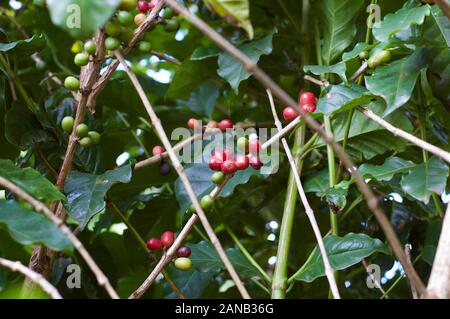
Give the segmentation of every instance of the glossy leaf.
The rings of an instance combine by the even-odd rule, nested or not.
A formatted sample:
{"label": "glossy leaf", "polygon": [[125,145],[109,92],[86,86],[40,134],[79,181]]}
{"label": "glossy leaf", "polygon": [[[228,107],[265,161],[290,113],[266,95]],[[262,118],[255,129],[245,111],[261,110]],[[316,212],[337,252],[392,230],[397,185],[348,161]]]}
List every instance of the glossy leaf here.
{"label": "glossy leaf", "polygon": [[215,83],[211,82],[203,85],[193,92],[192,93],[190,98],[186,101],[178,101],[179,105],[189,108],[193,112],[206,117],[210,119],[216,105],[216,102],[219,95],[219,86]]}
{"label": "glossy leaf", "polygon": [[[193,263],[193,267],[202,272],[218,272],[226,268],[225,267],[215,249],[210,242],[203,241],[196,244],[189,245],[192,251],[190,258]],[[253,265],[252,266],[242,253],[237,248],[230,248],[225,251],[231,262],[236,269],[236,270],[242,278],[251,278],[259,274]]]}
{"label": "glossy leaf", "polygon": [[[237,92],[241,81],[248,79],[252,74],[246,71],[244,66],[229,54],[223,52],[219,54],[218,63],[219,67],[217,73],[223,78],[228,81],[232,88]],[[236,47],[249,57],[253,62],[257,63],[262,55],[269,55],[272,51],[272,41],[273,33],[272,33],[260,39],[246,42]]]}
{"label": "glossy leaf", "polygon": [[412,162],[398,157],[390,157],[381,165],[377,166],[372,164],[366,163],[361,165],[358,169],[360,175],[365,178],[373,178],[379,181],[389,181],[397,174],[409,172],[407,171],[416,165]]}
{"label": "glossy leaf", "polygon": [[306,73],[310,72],[316,75],[336,74],[337,75],[343,80],[341,81],[347,82],[346,71],[346,64],[343,62],[341,62],[336,64],[328,66],[318,65],[305,65],[304,68],[304,72]]}
{"label": "glossy leaf", "polygon": [[23,245],[36,245],[40,244],[55,250],[68,252],[73,250],[73,247],[71,243],[61,231],[49,220],[45,216],[23,207],[13,200],[0,200],[0,226],[4,226],[14,240]]}
{"label": "glossy leaf", "polygon": [[40,173],[29,167],[25,168],[18,168],[13,162],[9,160],[0,159],[0,176],[4,177],[32,196],[40,200],[47,200],[51,201],[60,200],[64,200],[65,196],[57,190],[55,186],[47,179],[40,174]]}
{"label": "glossy leaf", "polygon": [[375,39],[382,42],[387,42],[391,37],[400,32],[409,29],[413,25],[420,25],[424,23],[425,17],[430,14],[430,7],[426,5],[424,6],[419,6],[411,8],[405,7],[394,13],[391,13],[385,16],[383,20],[375,23],[373,27],[373,34]]}
{"label": "glossy leaf", "polygon": [[409,101],[410,98],[420,71],[428,66],[431,52],[427,52],[427,50],[423,48],[417,49],[409,56],[396,61],[388,65],[379,67],[375,70],[373,76],[366,76],[365,79],[367,89],[375,95],[381,96],[387,102],[387,108],[382,116],[386,116]]}
{"label": "glossy leaf", "polygon": [[128,165],[104,173],[100,175],[96,175],[74,171],[70,173],[69,177],[65,185],[64,190],[67,195],[67,212],[69,216],[80,223],[80,228],[83,229],[92,217],[101,212],[105,207],[105,196],[108,190],[116,183],[128,183],[131,179],[131,167]]}
{"label": "glossy leaf", "polygon": [[355,19],[362,6],[365,1],[359,0],[322,0],[314,2],[319,10],[319,19],[324,41],[323,39],[322,57],[324,64],[328,65],[332,64],[351,43],[356,33]]}
{"label": "glossy leaf", "polygon": [[321,113],[328,116],[336,113],[344,111],[349,110],[357,106],[363,106],[369,103],[373,98],[370,93],[364,88],[356,84],[354,84],[350,87],[340,84],[342,85],[331,85],[326,88],[324,95],[320,98],[318,103],[316,112]]}
{"label": "glossy leaf", "polygon": [[436,157],[432,157],[428,162],[416,165],[415,167],[411,168],[408,175],[403,176],[401,183],[403,191],[416,199],[428,204],[430,197],[433,192],[440,195],[444,192],[449,172],[448,166],[441,160]]}
{"label": "glossy leaf", "polygon": [[[364,258],[378,252],[389,254],[388,248],[378,239],[372,238],[365,234],[349,233],[343,237],[331,235],[324,238],[325,249],[327,251],[331,266],[335,270],[340,270],[345,269],[359,262]],[[295,279],[300,281],[311,282],[320,277],[325,276],[323,261],[320,253],[316,247],[306,262],[295,275]]]}

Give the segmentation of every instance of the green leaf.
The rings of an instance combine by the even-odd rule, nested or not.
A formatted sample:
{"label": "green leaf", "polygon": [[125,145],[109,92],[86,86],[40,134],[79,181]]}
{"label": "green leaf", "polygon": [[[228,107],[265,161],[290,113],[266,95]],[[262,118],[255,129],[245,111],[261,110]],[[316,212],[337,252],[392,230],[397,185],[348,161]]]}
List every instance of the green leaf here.
{"label": "green leaf", "polygon": [[207,5],[209,9],[217,13],[220,17],[224,18],[227,22],[235,26],[238,26],[244,29],[247,33],[250,39],[252,39],[254,34],[252,25],[250,19],[250,6],[248,0],[202,0]]}
{"label": "green leaf", "polygon": [[14,42],[4,43],[0,43],[0,52],[9,53],[15,53],[21,56],[25,56],[29,57],[32,54],[40,51],[45,48],[46,40],[45,36],[41,34],[42,35],[34,35],[33,37],[23,40],[19,40]]}
{"label": "green leaf", "polygon": [[[193,267],[187,271],[181,271],[177,269],[171,264],[168,268],[168,272],[174,281],[176,285],[187,299],[197,299],[202,297],[203,292],[208,286],[211,282],[214,277],[215,273],[213,272],[203,272],[199,271]],[[167,282],[164,282],[165,291],[170,292],[163,299],[179,299],[175,292],[168,286]]]}
{"label": "green leaf", "polygon": [[327,87],[323,96],[319,100],[317,107],[316,113],[320,113],[326,115],[330,115],[338,113],[344,111],[349,110],[357,106],[361,106],[369,103],[374,97],[369,94],[371,93],[364,88],[354,83],[350,88],[340,83],[340,85],[331,85]]}
{"label": "green leaf", "polygon": [[356,34],[356,27],[355,25],[356,17],[362,6],[365,1],[359,0],[321,0],[315,2],[316,8],[318,8],[318,17],[323,36],[322,58],[325,64],[330,66],[352,42]]}
{"label": "green leaf", "polygon": [[216,102],[219,95],[219,85],[213,82],[209,82],[204,84],[192,93],[190,99],[187,101],[178,101],[178,105],[184,106],[188,108],[193,112],[208,118],[211,118],[212,113],[216,105]]}
{"label": "green leaf", "polygon": [[376,68],[372,76],[366,76],[365,79],[367,89],[375,95],[381,96],[387,102],[387,107],[384,113],[383,117],[389,114],[409,101],[418,76],[421,70],[425,68],[429,65],[429,60],[431,57],[431,52],[424,48],[418,48],[411,55],[387,65]]}
{"label": "green leaf", "polygon": [[49,248],[60,251],[72,251],[73,247],[71,243],[61,231],[49,220],[44,216],[21,206],[13,200],[0,200],[0,225],[4,225],[13,239],[23,245],[43,245]]}
{"label": "green leaf", "polygon": [[411,168],[415,166],[413,162],[396,157],[388,157],[383,164],[378,166],[366,163],[362,164],[358,169],[360,175],[365,178],[373,178],[379,181],[389,181],[397,174],[408,172]]}
{"label": "green leaf", "polygon": [[13,162],[9,160],[0,159],[0,176],[10,181],[26,192],[30,195],[40,200],[51,201],[64,200],[65,196],[57,190],[55,186],[38,172],[31,168],[18,168]]}
{"label": "green leaf", "polygon": [[354,58],[358,57],[360,53],[364,51],[368,51],[372,49],[375,45],[376,44],[372,44],[370,45],[363,42],[358,42],[352,50],[348,52],[344,52],[342,56],[342,61],[345,62],[346,62]]}
{"label": "green leaf", "polygon": [[[389,254],[388,248],[378,239],[372,238],[365,234],[349,233],[343,237],[331,235],[324,238],[324,242],[331,266],[335,270],[342,270],[360,262],[364,258],[378,252]],[[295,275],[295,279],[300,281],[311,282],[320,277],[325,276],[323,261],[322,257],[316,245],[316,247],[306,262]]]}
{"label": "green leaf", "polygon": [[307,194],[309,192],[318,194],[318,196],[322,196],[319,194],[325,194],[327,190],[329,187],[329,176],[328,171],[329,170],[325,169],[319,172],[308,178],[304,184],[304,190]]}
{"label": "green leaf", "polygon": [[116,183],[128,183],[131,179],[131,169],[130,164],[116,169],[108,171],[103,174],[99,175],[78,172],[76,171],[71,172],[67,181],[66,181],[64,190],[67,195],[67,212],[69,216],[80,223],[80,228],[83,229],[92,217],[104,210],[105,206],[105,202],[104,198],[108,190]]}
{"label": "green leaf", "polygon": [[375,39],[381,42],[388,42],[391,37],[402,31],[409,29],[413,25],[420,25],[424,23],[425,17],[430,14],[430,8],[427,4],[423,6],[420,6],[411,8],[405,7],[401,9],[394,13],[391,13],[385,16],[383,20],[375,23],[373,27],[373,34]]}
{"label": "green leaf", "polygon": [[174,99],[188,99],[192,91],[205,82],[216,76],[214,71],[215,69],[215,62],[209,60],[203,61],[195,61],[187,60],[177,69],[167,92],[167,97]]}
{"label": "green leaf", "polygon": [[448,18],[443,14],[438,5],[432,6],[431,15],[426,19],[424,33],[425,38],[440,45],[444,45],[448,47],[450,46],[450,22]]}
{"label": "green leaf", "polygon": [[431,266],[433,265],[434,258],[437,248],[442,227],[442,220],[430,220],[427,227],[425,240],[424,245],[422,252],[422,259],[426,262]]}
{"label": "green leaf", "polygon": [[[223,52],[219,54],[218,63],[219,67],[217,73],[223,78],[228,81],[232,88],[237,92],[240,82],[247,79],[252,75],[246,71],[244,66],[228,53]],[[272,44],[273,32],[263,38],[238,45],[237,48],[250,58],[253,62],[257,63],[262,55],[269,55],[272,51]]]}
{"label": "green leaf", "polygon": [[304,67],[304,71],[305,73],[310,72],[316,75],[322,75],[332,73],[332,74],[336,74],[343,80],[341,81],[347,82],[346,71],[346,66],[345,62],[341,62],[330,66],[316,65],[305,65]]}
{"label": "green leaf", "polygon": [[436,157],[432,157],[428,162],[417,165],[409,170],[409,174],[402,177],[401,184],[403,191],[418,200],[428,204],[430,197],[433,192],[440,195],[444,192],[449,172],[449,168],[443,161]]}
{"label": "green leaf", "polygon": [[66,30],[72,37],[80,39],[89,37],[98,29],[102,27],[110,20],[120,3],[120,0],[47,0],[47,6],[49,10],[52,22],[56,25]]}
{"label": "green leaf", "polygon": [[[188,245],[192,251],[190,258],[193,263],[193,267],[202,272],[218,272],[226,268],[225,267],[222,262],[215,249],[210,242],[202,241],[197,244]],[[238,273],[243,278],[251,278],[259,274],[255,268],[237,248],[228,248],[225,252]]]}

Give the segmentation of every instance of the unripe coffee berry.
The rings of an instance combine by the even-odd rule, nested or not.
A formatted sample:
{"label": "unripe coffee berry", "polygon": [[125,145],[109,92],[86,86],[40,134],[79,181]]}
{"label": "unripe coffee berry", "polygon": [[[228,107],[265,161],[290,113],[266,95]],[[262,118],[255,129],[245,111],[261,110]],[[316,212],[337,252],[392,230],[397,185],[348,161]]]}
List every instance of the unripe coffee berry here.
{"label": "unripe coffee berry", "polygon": [[222,183],[225,177],[224,173],[220,171],[216,172],[211,176],[211,178],[212,182],[217,185],[223,184]]}
{"label": "unripe coffee berry", "polygon": [[175,260],[175,264],[174,262],[176,268],[183,271],[188,271],[192,266],[192,261],[188,258],[184,257],[180,257]]}
{"label": "unripe coffee berry", "polygon": [[89,131],[89,129],[87,125],[83,123],[81,124],[79,124],[76,128],[75,133],[78,138],[82,138],[87,136]]}
{"label": "unripe coffee berry", "polygon": [[73,129],[74,119],[72,116],[67,116],[63,118],[61,122],[61,126],[64,131],[68,133],[72,132]]}

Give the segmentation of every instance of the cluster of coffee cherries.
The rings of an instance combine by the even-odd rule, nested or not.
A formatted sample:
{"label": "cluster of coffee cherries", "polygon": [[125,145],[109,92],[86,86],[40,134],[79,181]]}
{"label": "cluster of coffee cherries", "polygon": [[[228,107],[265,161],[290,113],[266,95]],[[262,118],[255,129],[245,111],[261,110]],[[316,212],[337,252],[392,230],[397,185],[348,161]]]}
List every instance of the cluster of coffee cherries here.
{"label": "cluster of coffee cherries", "polygon": [[[148,249],[153,252],[158,251],[162,249],[167,249],[171,247],[174,242],[174,233],[171,231],[166,231],[162,233],[161,238],[152,237],[148,239],[146,244]],[[174,262],[176,268],[180,270],[187,271],[192,267],[192,261],[188,258],[191,254],[191,249],[186,246],[181,246],[176,252],[177,257]]]}
{"label": "cluster of coffee cherries", "polygon": [[[75,129],[75,135],[79,138],[78,142],[82,147],[86,148],[96,144],[100,143],[101,138],[100,134],[96,131],[90,131],[87,124],[81,123]],[[62,119],[61,124],[62,129],[69,134],[73,132],[74,118],[71,116],[67,116]]]}
{"label": "cluster of coffee cherries", "polygon": [[[312,113],[316,111],[318,98],[311,92],[302,92],[299,96],[299,104],[301,109],[306,113]],[[283,113],[283,117],[287,122],[291,122],[292,121],[299,116],[298,113],[293,106],[288,106],[284,108]]]}
{"label": "cluster of coffee cherries", "polygon": [[[161,16],[164,20],[162,22],[164,26],[164,30],[167,32],[174,32],[178,30],[180,26],[179,20],[175,18],[177,13],[170,7],[166,7],[162,12]],[[137,8],[141,12],[135,16],[135,22],[138,26],[143,22],[145,18],[145,14],[150,10],[154,8],[159,1],[160,0],[152,0],[149,2],[143,0],[139,0],[137,4]]]}
{"label": "cluster of coffee cherries", "polygon": [[[171,168],[170,164],[161,158],[160,167],[159,167],[161,176],[162,175],[167,175],[170,173],[171,169]],[[154,156],[158,156],[166,152],[165,148],[161,146],[157,145],[158,146],[153,147],[152,151],[152,155]]]}

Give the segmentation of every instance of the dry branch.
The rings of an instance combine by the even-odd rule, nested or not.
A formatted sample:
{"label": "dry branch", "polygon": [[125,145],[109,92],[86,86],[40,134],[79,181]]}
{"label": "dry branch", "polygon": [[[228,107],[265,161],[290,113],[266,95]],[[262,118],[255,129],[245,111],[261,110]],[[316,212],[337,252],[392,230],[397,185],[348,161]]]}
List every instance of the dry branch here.
{"label": "dry branch", "polygon": [[62,299],[61,295],[55,287],[51,284],[40,274],[33,271],[19,262],[20,261],[16,261],[16,262],[6,259],[0,257],[0,266],[6,267],[15,272],[20,272],[32,281],[41,287],[43,291],[47,293],[51,297],[54,299]]}
{"label": "dry branch", "polygon": [[[337,155],[342,161],[345,166],[353,176],[358,187],[365,198],[369,209],[373,212],[385,234],[390,246],[402,265],[405,271],[414,282],[420,293],[424,291],[425,287],[422,281],[412,266],[408,262],[402,246],[396,235],[377,198],[372,191],[357,172],[351,159],[339,143],[337,143],[332,135],[328,134],[321,128],[320,124],[299,108],[295,108],[304,119],[306,124],[320,135],[325,142],[333,147]],[[246,70],[252,73],[254,77],[260,81],[264,87],[268,88],[286,105],[297,105],[297,102],[293,99],[280,87],[263,71],[256,65],[256,63],[234,46],[222,36],[210,27],[202,20],[187,9],[174,0],[165,0],[172,8],[183,16],[203,33],[216,43],[220,47],[242,64]]]}

